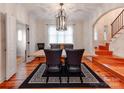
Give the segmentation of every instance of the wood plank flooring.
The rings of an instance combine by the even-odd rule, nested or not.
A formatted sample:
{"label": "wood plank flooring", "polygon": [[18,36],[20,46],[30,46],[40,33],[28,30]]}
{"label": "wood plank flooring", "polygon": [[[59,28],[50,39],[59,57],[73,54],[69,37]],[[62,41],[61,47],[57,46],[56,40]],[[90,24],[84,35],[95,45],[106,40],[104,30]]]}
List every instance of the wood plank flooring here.
{"label": "wood plank flooring", "polygon": [[123,83],[124,81],[124,61],[119,59],[119,60],[116,59],[115,61],[115,59],[103,57],[97,56],[98,57],[93,57],[93,63],[99,66],[99,68],[103,68],[104,70],[108,70],[107,71],[112,73],[115,77],[119,77]]}
{"label": "wood plank flooring", "polygon": [[123,89],[124,87],[124,82],[121,81],[120,78],[115,77],[115,76],[108,71],[106,69],[106,71],[101,67],[100,66],[95,64],[96,63],[85,61],[86,64],[99,76],[112,88],[115,89],[121,89],[119,88]]}
{"label": "wood plank flooring", "polygon": [[[38,59],[36,59],[31,62],[26,64],[27,63],[22,63],[18,65],[17,69],[17,73],[15,75],[14,74],[12,78],[7,81],[6,81],[1,84],[0,83],[0,88],[3,89],[5,89],[18,88],[21,84],[31,73],[38,65],[39,64],[45,62],[45,61],[44,57],[42,60],[42,57],[39,61],[39,57]],[[115,77],[111,74],[105,71],[101,68],[100,68],[96,65],[90,61],[86,59],[83,59],[83,63],[84,62],[93,70],[95,70],[93,71],[97,73],[97,75],[98,75],[112,88],[124,88],[124,83],[120,81],[120,79]]]}

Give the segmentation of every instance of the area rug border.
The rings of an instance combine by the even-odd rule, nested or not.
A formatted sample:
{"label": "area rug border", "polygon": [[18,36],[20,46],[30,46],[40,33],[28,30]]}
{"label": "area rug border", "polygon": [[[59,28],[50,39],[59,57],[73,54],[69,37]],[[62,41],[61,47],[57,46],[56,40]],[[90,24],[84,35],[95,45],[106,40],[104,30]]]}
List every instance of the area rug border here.
{"label": "area rug border", "polygon": [[103,81],[95,72],[84,63],[83,64],[95,77],[101,84],[97,83],[90,84],[86,83],[85,83],[81,85],[82,84],[75,84],[78,86],[74,86],[74,84],[68,84],[70,85],[65,84],[61,84],[61,86],[58,86],[58,84],[51,84],[47,85],[39,84],[34,84],[36,83],[31,84],[27,83],[29,82],[31,78],[39,68],[42,64],[42,63],[38,65],[34,70],[26,79],[20,86],[19,88],[110,88],[108,84],[105,84],[107,83]]}

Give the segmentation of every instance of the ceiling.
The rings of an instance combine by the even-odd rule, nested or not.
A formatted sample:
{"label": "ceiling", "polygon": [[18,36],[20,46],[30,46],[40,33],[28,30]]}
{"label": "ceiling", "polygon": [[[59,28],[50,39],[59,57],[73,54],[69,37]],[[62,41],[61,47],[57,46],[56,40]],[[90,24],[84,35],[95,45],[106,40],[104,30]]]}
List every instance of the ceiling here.
{"label": "ceiling", "polygon": [[[65,9],[67,16],[68,20],[73,21],[80,20],[84,20],[90,17],[94,12],[103,7],[104,4],[98,3],[74,3],[73,4],[65,3],[63,7]],[[30,14],[35,16],[35,17],[43,19],[47,21],[50,20],[55,20],[55,17],[57,13],[60,8],[59,3],[43,3],[39,4],[41,3],[29,4],[29,3],[27,4],[21,4],[23,7],[27,9]]]}

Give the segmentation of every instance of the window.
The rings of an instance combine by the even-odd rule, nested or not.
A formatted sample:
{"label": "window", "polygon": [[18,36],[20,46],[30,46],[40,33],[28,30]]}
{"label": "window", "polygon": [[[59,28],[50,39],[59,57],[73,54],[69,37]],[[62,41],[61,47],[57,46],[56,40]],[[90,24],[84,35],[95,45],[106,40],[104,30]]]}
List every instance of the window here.
{"label": "window", "polygon": [[22,41],[22,31],[20,29],[18,32],[18,41]]}
{"label": "window", "polygon": [[52,25],[51,24],[48,28],[48,33],[49,43],[73,43],[73,27],[72,26],[68,26],[68,27],[67,31],[58,31],[56,30],[56,26]]}
{"label": "window", "polygon": [[98,40],[98,33],[95,28],[94,35],[94,40]]}
{"label": "window", "polygon": [[108,25],[104,25],[104,38],[105,42],[107,39],[107,35],[108,29]]}

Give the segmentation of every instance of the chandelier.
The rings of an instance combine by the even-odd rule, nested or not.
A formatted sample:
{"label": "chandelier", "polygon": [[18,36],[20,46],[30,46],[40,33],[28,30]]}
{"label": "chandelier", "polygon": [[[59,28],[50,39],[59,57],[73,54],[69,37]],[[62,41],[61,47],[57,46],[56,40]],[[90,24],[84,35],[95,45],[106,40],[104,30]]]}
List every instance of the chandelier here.
{"label": "chandelier", "polygon": [[67,20],[65,10],[61,7],[65,4],[61,3],[60,2],[60,7],[62,8],[60,8],[58,13],[56,17],[56,30],[59,31],[66,31],[67,30],[67,26],[66,22]]}

